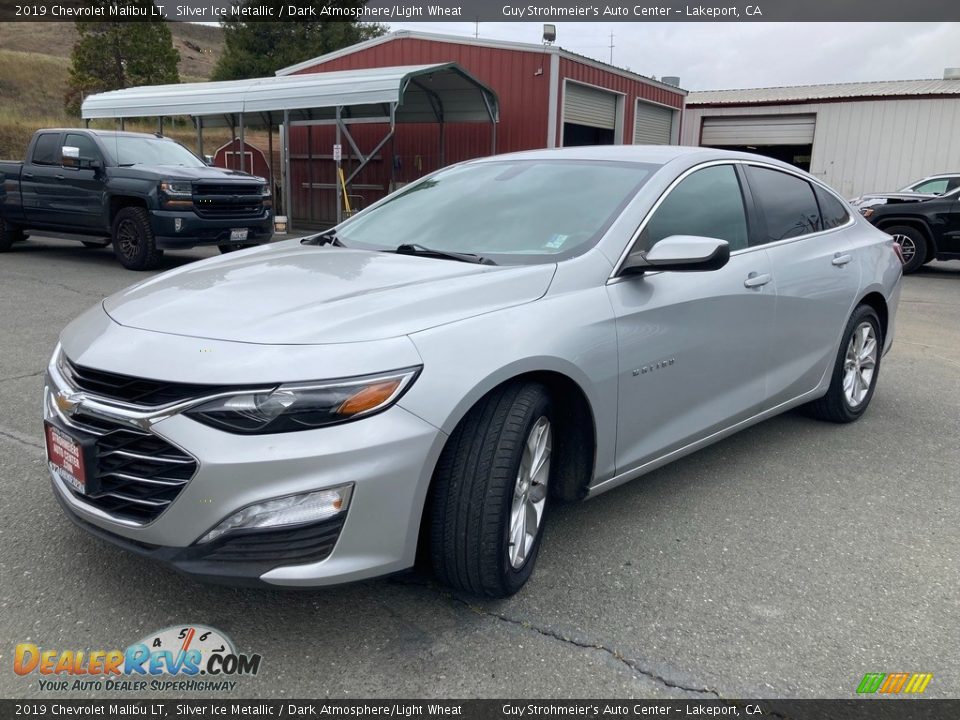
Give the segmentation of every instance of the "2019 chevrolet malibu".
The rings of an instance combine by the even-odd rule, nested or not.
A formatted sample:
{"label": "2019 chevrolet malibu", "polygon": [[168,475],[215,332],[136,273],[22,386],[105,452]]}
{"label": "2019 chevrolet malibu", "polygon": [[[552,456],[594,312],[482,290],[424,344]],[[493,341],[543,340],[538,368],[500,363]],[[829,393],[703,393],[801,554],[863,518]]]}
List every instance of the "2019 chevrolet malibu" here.
{"label": "2019 chevrolet malibu", "polygon": [[746,154],[678,147],[603,147],[530,152],[471,161],[436,172],[386,198],[327,233],[205,260],[147,279],[85,312],[63,331],[45,377],[44,416],[52,489],[69,517],[93,534],[192,574],[231,581],[314,587],[386,574],[411,567],[421,546],[441,581],[468,592],[500,597],[518,591],[533,571],[552,502],[594,496],[761,420],[801,404],[826,421],[850,422],[863,415],[875,390],[882,356],[891,346],[902,268],[893,242],[816,179],[785,164]]}

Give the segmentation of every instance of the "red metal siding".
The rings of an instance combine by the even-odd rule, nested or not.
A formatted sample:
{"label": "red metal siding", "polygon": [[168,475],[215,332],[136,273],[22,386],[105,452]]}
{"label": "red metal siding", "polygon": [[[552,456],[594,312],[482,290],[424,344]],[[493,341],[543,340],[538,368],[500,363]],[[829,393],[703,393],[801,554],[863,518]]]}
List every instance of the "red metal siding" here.
{"label": "red metal siding", "polygon": [[[550,78],[550,54],[406,37],[400,37],[300,71],[304,73],[421,64],[455,62],[497,93],[500,105],[500,122],[495,133],[497,153],[540,148],[547,146]],[[451,124],[445,126],[445,153],[441,163],[438,124],[398,124],[394,138],[355,180],[351,193],[362,196],[363,206],[383,196],[391,181],[409,182],[442,166],[491,153],[491,128],[489,123]],[[310,129],[294,127],[290,133],[291,185],[294,218],[304,222],[331,222],[336,215],[334,183],[335,171],[331,156],[336,131],[330,126],[315,126]],[[629,94],[624,129],[626,141],[632,138],[633,118],[632,103],[638,96],[680,108],[683,96],[561,58],[561,75]],[[387,131],[387,125],[357,124],[350,127],[360,149],[365,152],[374,147]],[[348,145],[343,141],[345,173],[349,174]]]}
{"label": "red metal siding", "polygon": [[[560,62],[560,77],[608,89],[625,95],[623,130],[623,142],[630,145],[633,140],[634,117],[637,99],[641,99],[682,110],[685,98],[682,94],[626,77],[619,74],[561,57]],[[562,117],[558,117],[557,145],[561,145],[563,129]],[[561,109],[563,104],[563,83],[561,79],[560,97]]]}

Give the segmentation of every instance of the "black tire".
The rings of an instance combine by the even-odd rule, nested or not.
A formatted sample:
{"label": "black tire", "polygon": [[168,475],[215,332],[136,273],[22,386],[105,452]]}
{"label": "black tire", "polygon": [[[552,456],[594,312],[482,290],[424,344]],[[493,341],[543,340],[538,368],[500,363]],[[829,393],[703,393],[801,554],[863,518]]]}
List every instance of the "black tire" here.
{"label": "black tire", "polygon": [[141,207],[125,207],[118,211],[112,224],[112,241],[115,255],[123,266],[132,270],[148,270],[156,268],[162,255],[162,250],[157,249],[148,211]]}
{"label": "black tire", "polygon": [[[876,311],[870,306],[860,305],[855,310],[847,323],[836,359],[831,378],[831,383],[826,395],[807,405],[807,409],[812,416],[822,420],[839,423],[849,423],[857,420],[864,414],[873,396],[879,375],[884,341],[880,322]],[[853,334],[864,322],[872,325],[877,347],[875,364],[867,392],[860,403],[854,406],[849,402],[844,389],[844,383],[847,355]]]}
{"label": "black tire", "polygon": [[891,226],[882,229],[891,236],[900,244],[904,258],[903,273],[908,274],[914,272],[927,262],[929,253],[927,241],[923,232],[912,226]]}
{"label": "black tire", "polygon": [[25,237],[23,230],[0,217],[0,252],[5,252],[9,251],[14,243],[23,241]]}
{"label": "black tire", "polygon": [[[545,498],[539,523],[533,535],[533,541],[519,567],[514,567],[510,557],[511,546],[509,538],[511,511],[525,444],[535,425],[546,417],[551,434],[556,426],[553,407],[547,389],[539,383],[514,382],[497,389],[478,403],[459,424],[447,442],[435,472],[428,509],[430,554],[434,574],[442,583],[471,594],[492,597],[506,597],[518,591],[532,574],[541,543],[550,498]],[[550,453],[548,479],[555,476],[556,454]],[[545,492],[549,487],[549,481],[539,488]]]}
{"label": "black tire", "polygon": [[255,246],[255,244],[239,243],[223,243],[218,245],[218,248],[222,254],[225,254],[239,250],[250,248]]}
{"label": "black tire", "polygon": [[95,249],[99,249],[107,247],[111,244],[111,240],[99,240],[101,241],[85,240],[87,241],[82,241],[82,245],[87,248]]}

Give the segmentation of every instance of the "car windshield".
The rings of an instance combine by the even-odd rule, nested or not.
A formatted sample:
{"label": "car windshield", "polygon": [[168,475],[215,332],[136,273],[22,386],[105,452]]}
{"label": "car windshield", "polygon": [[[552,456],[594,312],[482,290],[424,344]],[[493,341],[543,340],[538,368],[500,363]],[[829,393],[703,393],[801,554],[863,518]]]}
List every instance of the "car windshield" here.
{"label": "car windshield", "polygon": [[139,165],[201,167],[205,165],[198,157],[177,142],[162,138],[127,136],[118,135],[113,137],[106,136],[101,138],[112,164],[123,166]]}
{"label": "car windshield", "polygon": [[649,164],[580,160],[505,160],[468,164],[445,169],[401,191],[383,204],[357,216],[338,229],[338,237],[346,246],[391,251],[402,245],[415,245],[440,251],[477,254],[494,260],[499,264],[551,262],[581,253],[594,245],[641,186],[659,166]]}

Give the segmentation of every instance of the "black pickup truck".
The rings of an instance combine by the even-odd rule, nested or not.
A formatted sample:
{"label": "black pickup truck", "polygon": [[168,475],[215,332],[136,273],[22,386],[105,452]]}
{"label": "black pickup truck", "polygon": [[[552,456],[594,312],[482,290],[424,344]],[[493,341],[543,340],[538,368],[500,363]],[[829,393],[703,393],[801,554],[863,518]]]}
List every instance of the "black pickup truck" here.
{"label": "black pickup truck", "polygon": [[861,214],[877,227],[892,236],[900,245],[904,261],[904,273],[911,273],[930,261],[960,259],[960,187],[940,195],[909,194],[899,193],[872,196],[872,201],[883,200],[882,204],[859,207]]}
{"label": "black pickup truck", "polygon": [[34,134],[24,162],[0,162],[0,253],[26,237],[25,230],[47,231],[77,236],[87,247],[106,247],[111,241],[118,260],[128,269],[141,270],[155,268],[164,250],[216,244],[224,252],[240,247],[268,242],[274,233],[270,185],[261,177],[208,166],[185,147],[166,137],[139,133],[75,129],[43,129]]}

